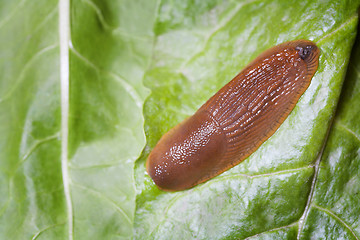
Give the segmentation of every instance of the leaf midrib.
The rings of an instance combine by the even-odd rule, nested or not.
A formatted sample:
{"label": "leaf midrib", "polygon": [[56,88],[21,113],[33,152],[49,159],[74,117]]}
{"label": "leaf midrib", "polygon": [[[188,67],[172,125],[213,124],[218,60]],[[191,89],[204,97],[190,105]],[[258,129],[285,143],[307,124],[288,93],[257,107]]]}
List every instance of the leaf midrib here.
{"label": "leaf midrib", "polygon": [[68,232],[68,239],[73,240],[73,208],[71,199],[70,186],[70,181],[68,161],[68,144],[69,124],[68,120],[69,114],[69,54],[70,32],[70,0],[59,0],[59,30],[60,52],[60,70],[61,104],[61,161],[62,177],[63,181],[67,212]]}

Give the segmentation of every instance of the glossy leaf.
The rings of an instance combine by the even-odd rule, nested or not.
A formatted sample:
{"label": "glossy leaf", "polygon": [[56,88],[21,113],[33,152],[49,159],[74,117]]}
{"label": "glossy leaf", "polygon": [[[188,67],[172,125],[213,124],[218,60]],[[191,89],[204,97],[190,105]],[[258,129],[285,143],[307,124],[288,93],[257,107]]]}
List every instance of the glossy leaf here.
{"label": "glossy leaf", "polygon": [[[359,50],[354,51],[339,106],[339,99],[356,31],[358,1],[235,0],[195,0],[94,0],[52,1],[0,0],[0,239],[242,239],[247,237],[257,239],[360,238],[359,207],[359,78]],[[145,172],[146,157],[162,135],[173,126],[195,112],[197,108],[261,52],[279,43],[300,38],[314,40],[321,49],[320,65],[311,85],[288,118],[275,134],[244,162],[208,182],[185,191],[170,193],[159,190]],[[69,41],[63,36],[69,33]]]}
{"label": "glossy leaf", "polygon": [[[135,238],[140,239],[239,239],[248,238],[292,239],[305,237],[309,220],[308,215],[317,177],[322,149],[326,141],[327,132],[331,124],[338,100],[355,34],[357,21],[356,3],[332,1],[323,2],[305,1],[300,2],[278,1],[213,2],[207,5],[185,2],[162,1],[159,10],[159,17],[155,26],[156,40],[153,60],[145,78],[145,84],[152,92],[145,104],[145,127],[147,138],[147,146],[137,164],[138,195],[135,222]],[[299,101],[295,109],[274,135],[246,160],[212,180],[186,191],[170,193],[160,191],[146,173],[144,165],[147,155],[159,139],[166,131],[191,114],[213,94],[241,70],[249,61],[268,48],[277,44],[294,39],[309,39],[315,41],[321,50],[319,69],[315,75],[309,88]],[[176,38],[177,49],[170,47]],[[194,13],[187,9],[197,9]]]}
{"label": "glossy leaf", "polygon": [[354,46],[346,78],[334,121],[329,136],[319,167],[319,171],[314,190],[314,195],[310,203],[308,204],[309,208],[306,217],[304,227],[304,232],[300,235],[306,239],[313,238],[317,239],[325,237],[329,239],[359,239],[360,233],[360,223],[359,219],[360,207],[360,110],[360,38],[358,36]]}
{"label": "glossy leaf", "polygon": [[[0,69],[1,75],[0,104],[1,117],[0,140],[0,185],[0,239],[131,239],[135,202],[133,166],[145,143],[143,127],[142,105],[148,93],[141,81],[151,55],[153,21],[157,2],[71,1],[69,8],[62,8],[67,1],[0,1],[0,32]],[[69,65],[64,65],[60,51],[64,46],[69,52]],[[61,30],[59,19],[69,14],[71,18],[70,24]],[[70,42],[60,40],[67,30],[71,33]],[[60,79],[60,69],[68,71],[70,78]],[[62,92],[59,86],[69,84],[69,88]],[[71,107],[67,113],[66,106]]]}

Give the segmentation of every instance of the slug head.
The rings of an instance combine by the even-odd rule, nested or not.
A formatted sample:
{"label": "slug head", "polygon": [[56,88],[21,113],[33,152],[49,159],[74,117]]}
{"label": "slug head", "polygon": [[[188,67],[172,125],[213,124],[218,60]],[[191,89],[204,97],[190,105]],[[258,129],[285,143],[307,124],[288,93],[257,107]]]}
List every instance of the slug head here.
{"label": "slug head", "polygon": [[301,41],[303,42],[299,42],[295,48],[295,49],[298,53],[301,59],[308,63],[312,63],[315,59],[317,62],[319,54],[319,50],[317,46],[312,42],[308,41]]}

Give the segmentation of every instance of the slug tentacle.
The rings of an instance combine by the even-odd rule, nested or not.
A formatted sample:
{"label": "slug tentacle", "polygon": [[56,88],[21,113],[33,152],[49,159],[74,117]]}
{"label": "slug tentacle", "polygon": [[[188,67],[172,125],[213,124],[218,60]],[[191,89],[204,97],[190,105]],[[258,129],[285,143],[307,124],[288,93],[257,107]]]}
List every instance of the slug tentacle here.
{"label": "slug tentacle", "polygon": [[218,175],[242,161],[251,154],[276,131],[295,106],[298,100],[308,87],[318,67],[319,50],[313,42],[304,40],[299,40],[281,44],[266,51],[249,64],[246,68],[208,100],[195,114],[175,127],[162,137],[149,156],[147,163],[147,171],[157,185],[162,189],[170,191],[187,189]]}

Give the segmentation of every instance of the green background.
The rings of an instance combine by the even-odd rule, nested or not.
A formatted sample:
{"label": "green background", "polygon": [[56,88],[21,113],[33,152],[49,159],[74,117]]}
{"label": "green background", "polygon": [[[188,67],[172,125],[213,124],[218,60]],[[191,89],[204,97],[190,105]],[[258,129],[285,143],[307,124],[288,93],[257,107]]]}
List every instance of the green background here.
{"label": "green background", "polygon": [[[60,42],[59,17],[65,14],[59,7],[59,2],[51,0],[17,1],[0,0],[0,239],[297,239],[360,239],[360,38],[356,40],[359,1],[325,1],[249,0],[245,1],[221,0],[76,0],[70,1],[70,42]],[[145,161],[150,151],[165,132],[190,115],[261,52],[277,44],[296,39],[308,39],[314,41],[321,50],[319,66],[310,86],[301,98],[293,111],[273,136],[245,161],[215,178],[186,191],[168,193],[158,189],[145,171]],[[69,101],[60,94],[60,47],[65,45],[69,51]],[[69,132],[67,160],[61,159],[64,131]],[[70,109],[67,115],[60,112],[65,100]],[[63,176],[69,181],[70,193],[64,191]],[[69,122],[67,129],[63,129],[60,121],[66,117]],[[63,162],[68,167],[69,175],[64,175]],[[73,216],[69,221],[69,209]]]}

